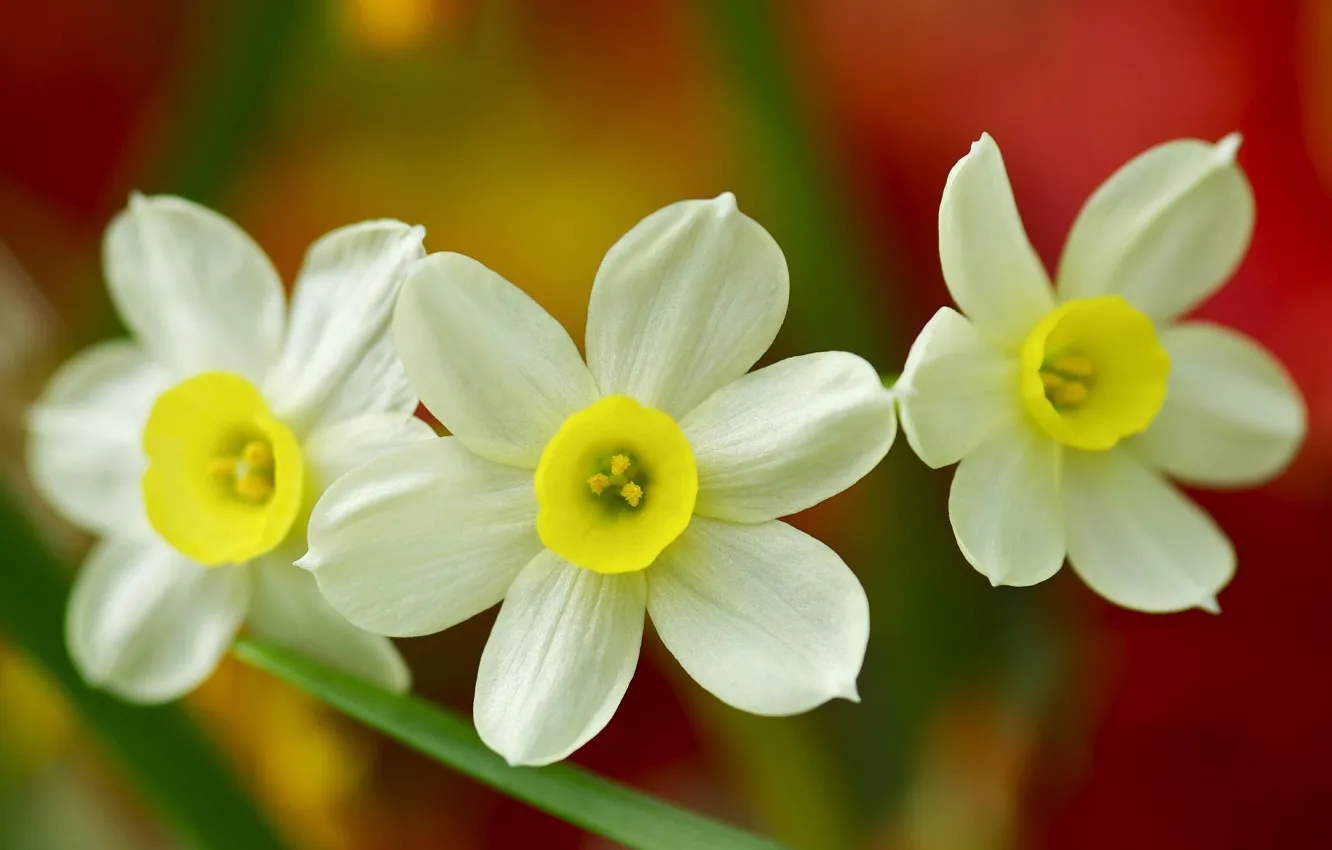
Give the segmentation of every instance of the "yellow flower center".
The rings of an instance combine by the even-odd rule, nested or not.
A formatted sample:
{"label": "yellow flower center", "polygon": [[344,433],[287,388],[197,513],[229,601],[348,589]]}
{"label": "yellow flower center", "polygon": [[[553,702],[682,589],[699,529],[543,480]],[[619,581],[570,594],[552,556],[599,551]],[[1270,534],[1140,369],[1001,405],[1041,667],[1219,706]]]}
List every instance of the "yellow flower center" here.
{"label": "yellow flower center", "polygon": [[305,471],[299,444],[288,428],[273,418],[258,390],[240,376],[222,371],[196,375],[167,390],[156,400],[143,434],[143,445],[149,464],[141,481],[149,523],[168,543],[190,558],[208,566],[247,561],[274,549],[290,532],[302,505]]}
{"label": "yellow flower center", "polygon": [[1026,338],[1021,349],[1020,393],[1026,408],[1038,425],[1052,438],[1071,447],[1087,450],[1104,450],[1113,447],[1120,439],[1145,429],[1159,411],[1165,398],[1171,360],[1160,344],[1151,320],[1117,295],[1069,301],[1047,315]]}
{"label": "yellow flower center", "polygon": [[539,507],[537,530],[544,545],[571,563],[600,573],[621,573],[645,569],[686,528],[693,513],[698,487],[696,467],[691,447],[673,418],[658,410],[644,407],[626,396],[616,395],[604,398],[568,418],[543,451],[534,478]]}

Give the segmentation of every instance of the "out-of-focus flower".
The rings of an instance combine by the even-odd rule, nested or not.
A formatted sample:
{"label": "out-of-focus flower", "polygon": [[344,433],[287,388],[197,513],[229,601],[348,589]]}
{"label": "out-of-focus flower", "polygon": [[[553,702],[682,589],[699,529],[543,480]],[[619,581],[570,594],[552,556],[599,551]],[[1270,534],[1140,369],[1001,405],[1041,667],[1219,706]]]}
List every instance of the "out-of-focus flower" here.
{"label": "out-of-focus flower", "polygon": [[611,248],[596,275],[588,315],[586,366],[565,330],[523,292],[477,262],[457,254],[433,254],[411,270],[395,313],[394,334],[406,371],[429,409],[455,435],[379,458],[336,483],[317,504],[310,523],[310,551],[303,560],[334,607],[363,629],[400,636],[436,633],[504,600],[480,663],[474,713],[481,737],[511,763],[540,764],[562,759],[595,735],[611,718],[636,668],[646,610],[664,641],[691,676],[720,699],[743,710],[775,716],[805,711],[838,696],[852,699],[868,636],[867,600],[855,576],[830,548],[778,520],[849,488],[884,456],[895,434],[893,403],[869,363],[835,351],[798,357],[746,374],[771,343],[784,319],[789,291],[785,260],[773,239],[726,196],[678,203],[649,216]]}
{"label": "out-of-focus flower", "polygon": [[397,362],[387,330],[392,304],[408,263],[423,256],[423,230],[394,221],[365,222],[332,232],[313,244],[296,285],[289,323],[282,284],[262,250],[231,221],[180,198],[135,196],[106,232],[104,259],[111,297],[137,339],[102,343],[75,357],[56,374],[30,412],[29,467],[36,486],[70,521],[100,536],[77,579],[66,616],[70,654],[87,680],[135,701],[162,701],[187,693],[209,675],[246,617],[253,632],[393,688],[407,688],[410,673],[388,640],[353,629],[323,601],[310,577],[290,564],[304,546],[303,519],[322,489],[349,469],[387,449],[429,438],[434,432],[412,415],[417,401]]}
{"label": "out-of-focus flower", "polygon": [[905,434],[920,457],[934,468],[960,461],[948,501],[954,531],[965,558],[995,584],[1030,585],[1052,576],[1066,560],[1099,594],[1123,606],[1149,611],[1216,608],[1215,595],[1234,575],[1234,548],[1208,515],[1170,485],[1161,472],[1193,485],[1233,487],[1257,483],[1278,474],[1292,458],[1305,432],[1305,410],[1297,389],[1277,361],[1251,340],[1213,324],[1173,321],[1221,286],[1247,249],[1253,223],[1252,191],[1234,159],[1239,137],[1231,135],[1214,145],[1188,139],[1161,145],[1132,160],[1091,196],[1072,228],[1053,289],[1024,232],[998,148],[985,134],[951,172],[940,207],[940,255],[947,286],[965,316],[949,308],[939,309],[914,344],[897,389]]}

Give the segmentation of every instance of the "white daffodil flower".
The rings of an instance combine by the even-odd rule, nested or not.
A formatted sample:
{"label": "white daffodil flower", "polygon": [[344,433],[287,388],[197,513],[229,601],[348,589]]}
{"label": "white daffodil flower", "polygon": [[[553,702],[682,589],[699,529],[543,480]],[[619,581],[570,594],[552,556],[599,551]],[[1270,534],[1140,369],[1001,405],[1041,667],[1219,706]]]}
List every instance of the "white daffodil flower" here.
{"label": "white daffodil flower", "polygon": [[454,435],[381,457],[338,481],[314,508],[305,559],[331,605],[361,628],[397,637],[435,633],[504,601],[480,663],[473,714],[481,737],[512,764],[543,764],[563,759],[609,722],[636,668],[646,611],[669,650],[702,686],[730,705],[767,716],[803,712],[837,696],[856,700],[855,684],[868,638],[867,599],[858,581],[836,552],[778,519],[838,494],[872,469],[889,449],[896,430],[892,399],[867,361],[844,352],[799,356],[747,373],[772,342],[785,316],[789,287],[785,258],[770,236],[725,194],[713,200],[676,203],[646,218],[609,250],[595,278],[588,314],[586,365],[566,331],[527,295],[478,262],[456,254],[433,254],[411,269],[396,308],[393,334],[409,378],[426,405]]}
{"label": "white daffodil flower", "polygon": [[1254,219],[1252,191],[1234,159],[1240,139],[1232,134],[1216,144],[1181,139],[1153,148],[1125,165],[1091,196],[1072,227],[1053,288],[1023,229],[998,147],[985,134],[950,173],[940,206],[940,254],[945,281],[961,312],[941,308],[917,338],[895,391],[908,443],[933,468],[959,462],[948,501],[952,525],[965,558],[996,585],[1032,585],[1053,576],[1065,561],[1098,593],[1119,605],[1156,613],[1196,607],[1217,611],[1216,595],[1236,569],[1233,547],[1211,518],[1169,482],[1166,475],[1196,486],[1237,487],[1269,480],[1288,464],[1303,438],[1306,416],[1299,392],[1280,364],[1255,342],[1213,323],[1177,320],[1223,284],[1247,250]]}
{"label": "white daffodil flower", "polygon": [[29,413],[29,466],[35,485],[70,521],[100,537],[76,581],[67,612],[67,638],[72,658],[88,681],[136,702],[163,702],[192,690],[211,673],[244,621],[252,632],[391,688],[408,688],[409,672],[389,640],[351,627],[325,603],[310,575],[291,564],[304,549],[304,519],[322,489],[353,467],[390,448],[431,438],[433,430],[413,416],[417,400],[395,356],[388,331],[394,299],[409,263],[423,256],[423,229],[394,221],[370,221],[334,231],[312,245],[296,284],[289,320],[282,282],[262,250],[229,219],[180,198],[135,196],[107,229],[103,259],[112,300],[136,339],[106,342],[81,353],[59,370]]}

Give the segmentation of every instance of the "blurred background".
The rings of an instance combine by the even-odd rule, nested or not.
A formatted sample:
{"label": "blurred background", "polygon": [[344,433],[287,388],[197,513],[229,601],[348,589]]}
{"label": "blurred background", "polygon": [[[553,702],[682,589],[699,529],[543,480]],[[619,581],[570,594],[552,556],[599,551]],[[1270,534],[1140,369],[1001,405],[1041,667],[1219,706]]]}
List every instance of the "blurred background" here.
{"label": "blurred background", "polygon": [[[48,560],[72,571],[87,544],[40,505],[23,477],[22,411],[63,356],[117,330],[98,269],[101,231],[132,190],[180,193],[220,209],[257,238],[290,282],[311,240],[345,223],[386,215],[427,226],[427,249],[466,252],[522,286],[581,339],[589,288],[602,253],[641,217],[672,201],[730,191],[782,244],[792,269],[792,311],[771,358],[815,349],[848,348],[895,374],[917,329],[947,299],[937,263],[936,207],[949,168],[984,130],[1000,142],[1031,239],[1050,267],[1083,199],[1129,157],[1171,137],[1244,134],[1239,160],[1253,182],[1259,210],[1254,245],[1234,281],[1199,312],[1254,336],[1287,363],[1311,406],[1310,440],[1287,475],[1260,491],[1199,495],[1237,543],[1240,572],[1219,599],[1224,613],[1152,616],[1111,608],[1065,571],[1037,589],[993,589],[957,555],[946,520],[947,472],[929,473],[900,440],[885,464],[856,488],[796,519],[840,551],[868,588],[874,625],[857,707],[842,702],[790,720],[753,719],[725,707],[690,682],[653,636],[620,712],[573,760],[682,804],[806,848],[1332,848],[1332,641],[1327,632],[1332,594],[1332,277],[1332,0],[698,0],[691,2],[592,0],[242,0],[184,3],[167,0],[0,0],[0,473],[4,496],[0,570],[12,571],[39,534]],[[385,741],[274,679],[231,661],[185,705],[295,849],[592,848],[610,846]],[[18,850],[183,847],[34,657],[21,652],[0,618],[0,848]],[[466,711],[492,611],[440,636],[401,642],[423,695]]]}

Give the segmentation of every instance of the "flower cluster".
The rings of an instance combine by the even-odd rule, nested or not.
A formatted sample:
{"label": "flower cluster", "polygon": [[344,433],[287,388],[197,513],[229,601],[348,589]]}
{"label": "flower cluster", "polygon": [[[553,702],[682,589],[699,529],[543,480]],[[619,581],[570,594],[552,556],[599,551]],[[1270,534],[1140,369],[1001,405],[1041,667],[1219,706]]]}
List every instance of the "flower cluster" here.
{"label": "flower cluster", "polygon": [[[514,765],[562,760],[606,726],[635,673],[646,619],[696,682],[729,705],[766,716],[804,712],[836,697],[851,699],[870,634],[868,600],[854,573],[831,548],[780,520],[843,491],[871,471],[893,445],[899,412],[909,445],[933,468],[958,463],[947,508],[963,555],[994,584],[1031,585],[1052,576],[1066,561],[1106,599],[1141,610],[1211,609],[1235,568],[1235,552],[1212,520],[1168,482],[1232,487],[1263,482],[1287,466],[1305,432],[1304,404],[1280,364],[1250,340],[1210,323],[1178,320],[1228,278],[1246,250],[1254,215],[1252,193],[1234,158],[1239,140],[1169,142],[1131,161],[1092,196],[1074,224],[1053,287],[1025,236],[997,146],[985,135],[949,175],[939,215],[943,275],[961,312],[943,307],[923,329],[891,391],[868,362],[845,351],[796,356],[750,371],[774,341],[788,308],[788,269],[778,245],[730,196],[673,204],[645,218],[609,249],[593,281],[584,357],[566,331],[521,290],[469,257],[423,250],[424,229],[392,221],[367,222],[332,232],[311,246],[288,308],[281,281],[260,249],[229,220],[179,198],[135,196],[107,230],[104,262],[111,296],[135,340],[101,343],[61,368],[30,412],[29,466],[37,488],[73,522],[98,536],[68,603],[69,651],[87,680],[134,701],[157,702],[185,694],[207,677],[241,628],[391,689],[407,689],[410,674],[388,639],[440,632],[502,602],[479,668],[473,717],[482,739]],[[419,399],[450,433],[440,438],[414,414]]]}

